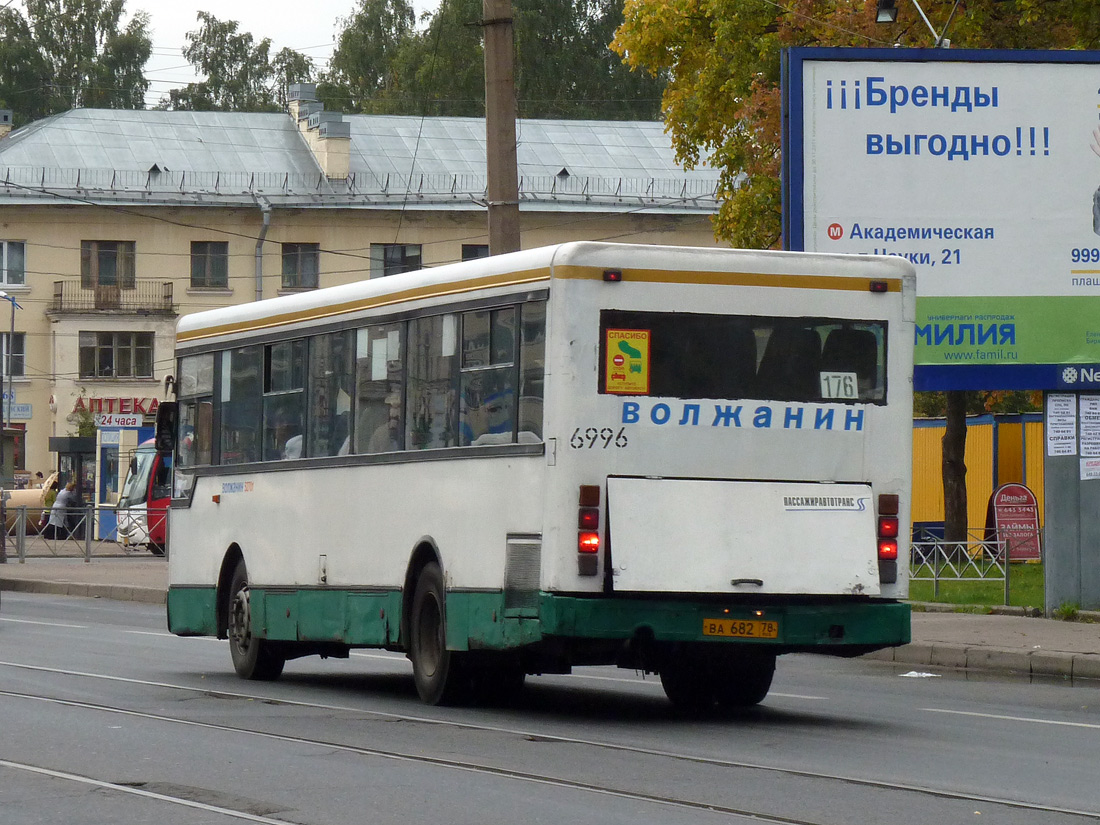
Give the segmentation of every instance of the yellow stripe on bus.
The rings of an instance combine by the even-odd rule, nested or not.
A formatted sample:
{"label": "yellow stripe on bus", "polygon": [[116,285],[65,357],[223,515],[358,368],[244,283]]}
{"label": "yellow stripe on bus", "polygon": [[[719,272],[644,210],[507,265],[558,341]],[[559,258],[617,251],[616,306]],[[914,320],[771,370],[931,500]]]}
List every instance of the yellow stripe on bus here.
{"label": "yellow stripe on bus", "polygon": [[242,321],[180,333],[177,337],[178,342],[189,342],[222,335],[248,332],[307,321],[314,321],[330,317],[414,300],[449,296],[489,288],[526,284],[549,278],[549,270],[544,268],[520,273],[509,273],[482,277],[452,284],[430,285],[363,299],[276,315],[265,318]]}
{"label": "yellow stripe on bus", "polygon": [[[266,318],[241,321],[181,333],[176,337],[179,342],[191,342],[222,335],[252,332],[302,322],[313,321],[409,301],[451,296],[489,288],[520,285],[550,278],[550,269],[542,268],[522,272],[491,275],[451,284],[428,285],[373,297],[275,315]],[[872,281],[886,282],[888,292],[901,292],[902,283],[900,279],[765,273],[623,269],[623,280],[633,282],[747,286],[857,291],[868,292]],[[555,278],[603,280],[603,269],[598,267],[561,265],[554,268],[553,274]]]}
{"label": "yellow stripe on bus", "polygon": [[[822,275],[801,275],[772,273],[622,269],[623,282],[670,283],[816,289],[870,292],[871,282],[886,282],[888,292],[901,292],[903,282],[897,278],[842,277]],[[579,266],[557,266],[554,271],[554,277],[568,279],[603,279],[603,269]]]}

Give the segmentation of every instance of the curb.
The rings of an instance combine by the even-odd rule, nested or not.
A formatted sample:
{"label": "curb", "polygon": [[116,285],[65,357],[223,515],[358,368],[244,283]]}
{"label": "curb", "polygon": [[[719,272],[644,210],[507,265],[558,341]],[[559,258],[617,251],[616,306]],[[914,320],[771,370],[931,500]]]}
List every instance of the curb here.
{"label": "curb", "polygon": [[865,654],[862,658],[899,664],[933,666],[956,669],[997,671],[1032,676],[1054,676],[1072,679],[1100,679],[1100,654],[1028,651],[976,646],[917,644],[912,643],[896,648],[889,648]]}
{"label": "curb", "polygon": [[[994,605],[980,605],[954,604],[934,602],[908,602],[913,612],[940,613],[954,613],[984,615],[999,615],[1044,618],[1045,614],[1041,608]],[[1090,623],[1100,623],[1100,611],[1081,610],[1077,612],[1078,620]]]}
{"label": "curb", "polygon": [[0,590],[93,598],[98,598],[154,604],[166,604],[166,593],[162,588],[121,585],[79,583],[56,581],[6,578],[0,577]]}

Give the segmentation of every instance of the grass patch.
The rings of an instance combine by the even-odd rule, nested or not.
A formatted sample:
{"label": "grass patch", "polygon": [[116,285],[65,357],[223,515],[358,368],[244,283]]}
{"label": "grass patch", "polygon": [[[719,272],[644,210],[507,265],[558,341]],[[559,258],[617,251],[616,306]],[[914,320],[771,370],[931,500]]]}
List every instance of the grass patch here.
{"label": "grass patch", "polygon": [[[961,581],[940,581],[938,597],[933,598],[933,583],[929,581],[910,581],[910,600],[949,604],[970,605],[1004,605],[1004,587],[1002,581],[988,581],[975,578]],[[1010,565],[1010,606],[1045,608],[1044,573],[1042,564],[1017,564]]]}
{"label": "grass patch", "polygon": [[1052,617],[1064,621],[1076,621],[1080,618],[1078,605],[1074,603],[1065,602],[1052,611]]}

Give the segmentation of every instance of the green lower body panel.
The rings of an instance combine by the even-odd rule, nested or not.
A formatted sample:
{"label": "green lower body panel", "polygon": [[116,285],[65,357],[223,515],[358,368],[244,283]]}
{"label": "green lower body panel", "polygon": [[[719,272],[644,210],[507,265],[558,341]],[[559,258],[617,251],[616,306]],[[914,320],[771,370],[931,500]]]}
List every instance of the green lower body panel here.
{"label": "green lower body panel", "polygon": [[731,638],[704,635],[704,624],[709,620],[727,620],[737,622],[767,622],[775,625],[773,638],[736,638],[731,640],[799,649],[860,648],[896,646],[910,642],[910,607],[905,603],[870,601],[804,605],[789,603],[742,605],[718,605],[685,599],[656,600],[566,597],[543,594],[540,603],[540,621],[543,634],[547,636],[614,640],[646,637],[658,642],[704,642],[727,643]]}
{"label": "green lower body panel", "polygon": [[[781,603],[746,606],[730,603],[721,605],[684,598],[666,600],[540,595],[537,615],[520,615],[506,609],[503,591],[451,591],[446,598],[447,647],[453,650],[510,650],[529,646],[549,638],[613,642],[641,638],[659,642],[753,643],[791,650],[843,653],[845,649],[870,649],[904,644],[910,641],[910,608],[905,603],[868,601],[814,604]],[[250,591],[256,636],[281,641],[321,642],[378,647],[401,645],[402,592],[395,590],[363,591],[335,589],[254,588]],[[167,594],[169,631],[181,635],[217,635],[216,588],[172,586]],[[751,624],[755,636],[718,636],[705,634],[704,627],[717,621],[735,623],[727,626],[739,630]]]}
{"label": "green lower body panel", "polygon": [[289,641],[330,642],[366,646],[382,647],[398,644],[400,628],[401,606],[401,591],[375,591],[365,592],[333,589],[285,590],[253,588],[251,594],[253,615],[263,617],[262,625],[253,630],[259,635],[272,640]]}
{"label": "green lower body panel", "polygon": [[167,600],[167,618],[169,631],[182,636],[194,636],[199,635],[212,636],[217,635],[216,588],[212,586],[191,586],[185,587],[175,586],[168,589]]}

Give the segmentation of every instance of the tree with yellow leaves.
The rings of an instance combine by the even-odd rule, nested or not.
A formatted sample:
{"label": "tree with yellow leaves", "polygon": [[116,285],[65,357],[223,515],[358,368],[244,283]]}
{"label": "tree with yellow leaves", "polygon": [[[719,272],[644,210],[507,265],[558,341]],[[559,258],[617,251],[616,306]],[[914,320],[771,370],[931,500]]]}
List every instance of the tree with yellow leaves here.
{"label": "tree with yellow leaves", "polygon": [[[668,78],[661,107],[679,160],[690,168],[704,162],[720,171],[720,210],[715,219],[715,236],[743,248],[772,248],[781,244],[780,164],[781,160],[780,81],[782,50],[788,47],[811,46],[880,47],[934,45],[935,39],[911,0],[898,0],[898,22],[888,26],[875,23],[876,0],[625,0],[624,19],[611,46],[632,69]],[[938,33],[951,21],[948,35],[955,46],[975,48],[1090,48],[1100,43],[1100,5],[1093,0],[971,0],[962,5],[952,0],[921,0],[921,6]]]}

